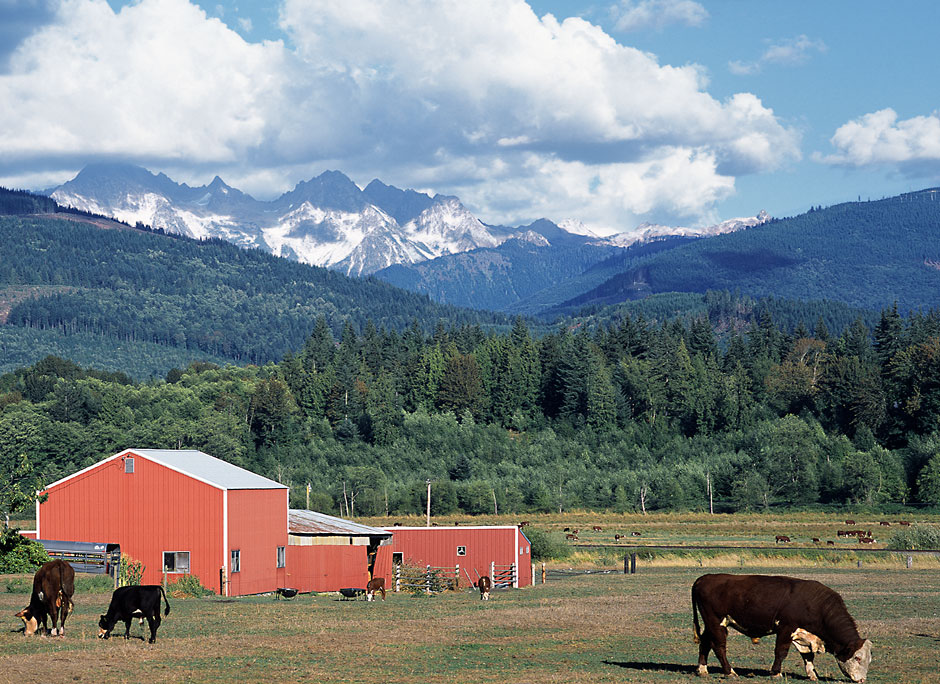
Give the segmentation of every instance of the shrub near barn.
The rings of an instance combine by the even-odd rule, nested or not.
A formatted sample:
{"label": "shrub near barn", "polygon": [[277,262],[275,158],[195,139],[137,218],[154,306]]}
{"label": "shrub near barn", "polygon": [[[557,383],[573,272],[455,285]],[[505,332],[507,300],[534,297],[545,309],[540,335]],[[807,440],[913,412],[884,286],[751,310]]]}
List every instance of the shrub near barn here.
{"label": "shrub near barn", "polygon": [[0,536],[0,574],[25,573],[33,572],[50,559],[43,546],[37,542],[22,536],[17,528],[4,528]]}

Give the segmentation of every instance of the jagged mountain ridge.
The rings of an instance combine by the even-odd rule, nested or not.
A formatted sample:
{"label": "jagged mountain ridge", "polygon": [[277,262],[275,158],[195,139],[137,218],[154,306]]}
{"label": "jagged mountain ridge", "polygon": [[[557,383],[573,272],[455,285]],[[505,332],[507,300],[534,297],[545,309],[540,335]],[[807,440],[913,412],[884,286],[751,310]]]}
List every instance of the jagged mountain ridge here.
{"label": "jagged mountain ridge", "polygon": [[[577,222],[563,222],[564,228],[545,220],[538,230],[491,225],[479,221],[456,197],[398,189],[375,179],[362,189],[340,171],[327,171],[270,201],[258,200],[232,187],[217,176],[206,186],[191,187],[132,164],[88,164],[74,179],[47,192],[62,205],[115,218],[131,224],[140,223],[197,239],[220,238],[246,248],[256,248],[310,265],[325,266],[352,276],[369,275],[390,266],[418,264],[444,256],[497,247],[512,238],[528,241],[542,241],[545,248],[565,248],[588,243],[603,249],[630,246],[668,233],[708,235],[712,229],[673,228],[643,225],[640,231],[603,238],[575,234],[566,227]],[[730,220],[723,232],[753,225],[759,218]]]}
{"label": "jagged mountain ridge", "polygon": [[102,215],[109,215],[132,224],[137,222],[195,238],[218,237],[247,248],[257,248],[308,264],[329,267],[349,275],[362,276],[392,264],[422,261],[451,253],[498,245],[512,234],[512,229],[484,225],[467,210],[456,197],[403,191],[375,180],[363,191],[340,171],[327,171],[271,201],[260,201],[225,184],[218,176],[207,186],[193,187],[175,182],[164,174],[153,174],[143,168],[127,164],[95,164],[87,166],[73,179],[49,192],[58,203]]}

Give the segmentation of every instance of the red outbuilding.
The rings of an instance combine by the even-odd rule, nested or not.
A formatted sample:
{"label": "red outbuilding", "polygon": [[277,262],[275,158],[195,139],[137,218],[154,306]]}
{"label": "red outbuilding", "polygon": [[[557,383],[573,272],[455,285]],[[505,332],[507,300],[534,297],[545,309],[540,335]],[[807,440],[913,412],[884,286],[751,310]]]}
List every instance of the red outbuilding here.
{"label": "red outbuilding", "polygon": [[379,548],[388,544],[392,534],[386,531],[313,511],[290,509],[289,514],[289,542],[287,553],[289,586],[303,592],[320,592],[337,591],[344,588],[365,588],[373,573]]}
{"label": "red outbuilding", "polygon": [[394,564],[400,564],[450,569],[459,566],[462,585],[475,584],[481,575],[490,576],[495,568],[496,582],[501,586],[524,587],[533,584],[532,573],[531,544],[518,526],[399,527],[384,528],[393,534],[391,545],[380,547],[374,575],[386,577],[387,586],[394,586]]}
{"label": "red outbuilding", "polygon": [[44,503],[37,503],[36,526],[37,538],[86,542],[119,543],[122,552],[145,565],[142,584],[160,584],[165,571],[170,582],[182,574],[194,574],[203,585],[230,596],[268,592],[287,585],[288,509],[288,487],[196,450],[128,449],[52,484],[41,493],[48,495]]}

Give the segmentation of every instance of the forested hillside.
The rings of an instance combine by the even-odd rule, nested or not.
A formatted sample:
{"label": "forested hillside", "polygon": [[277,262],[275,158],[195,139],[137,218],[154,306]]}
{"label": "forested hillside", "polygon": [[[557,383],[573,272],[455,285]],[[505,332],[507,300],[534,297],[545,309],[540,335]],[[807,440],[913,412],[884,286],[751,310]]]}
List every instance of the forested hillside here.
{"label": "forested hillside", "polygon": [[590,331],[584,326],[536,338],[520,319],[509,332],[484,332],[479,326],[440,327],[430,336],[413,326],[402,333],[367,325],[361,335],[348,323],[337,340],[322,317],[307,340],[279,363],[245,367],[199,364],[169,373],[165,380],[134,384],[125,377],[87,371],[54,357],[0,377],[0,464],[15,485],[46,483],[127,447],[197,448],[291,485],[293,505],[303,505],[305,485],[310,482],[312,508],[347,515],[423,511],[426,478],[433,479],[432,511],[437,515],[460,510],[476,514],[492,510],[494,496],[501,512],[604,508],[617,510],[706,509],[710,491],[719,511],[774,506],[940,504],[940,313],[902,317],[893,309],[883,311],[871,331],[859,319],[843,331],[828,330],[822,320],[784,333],[766,309],[754,311],[745,334],[732,333],[724,350],[718,346],[710,319],[654,323],[634,315]]}
{"label": "forested hillside", "polygon": [[605,283],[566,302],[566,308],[617,303],[661,292],[704,292],[710,290],[734,290],[756,297],[772,296],[803,300],[835,299],[855,307],[878,310],[898,301],[906,311],[935,307],[940,278],[940,190],[927,190],[878,201],[849,203],[814,210],[792,218],[771,221],[749,229],[694,242],[656,255],[610,279]]}
{"label": "forested hillside", "polygon": [[[102,230],[91,225],[42,217],[0,216],[0,323],[35,332],[54,331],[68,336],[81,333],[102,338],[101,349],[152,343],[178,352],[176,360],[199,356],[250,364],[279,360],[288,350],[301,347],[318,315],[324,315],[338,327],[345,320],[360,332],[370,320],[390,329],[403,330],[415,321],[430,331],[439,320],[449,325],[507,323],[498,316],[434,304],[424,296],[408,293],[374,280],[354,280],[321,268],[311,267],[216,240],[203,242],[141,230]],[[146,378],[154,369],[145,358],[150,353],[141,346],[138,367],[121,369]],[[19,348],[31,337],[19,334],[11,343]]]}

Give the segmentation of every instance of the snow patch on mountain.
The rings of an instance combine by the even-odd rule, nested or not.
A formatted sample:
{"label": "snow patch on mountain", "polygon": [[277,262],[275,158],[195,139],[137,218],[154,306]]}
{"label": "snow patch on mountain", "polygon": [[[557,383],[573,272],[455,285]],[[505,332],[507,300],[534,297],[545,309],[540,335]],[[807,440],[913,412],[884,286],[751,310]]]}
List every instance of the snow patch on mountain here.
{"label": "snow patch on mountain", "polygon": [[692,237],[709,237],[737,231],[763,224],[772,218],[763,210],[753,217],[737,218],[730,219],[711,226],[691,228],[687,227],[676,227],[647,223],[641,224],[633,231],[617,234],[603,239],[606,243],[620,247],[628,247],[633,244],[647,242],[658,238],[675,236]]}

